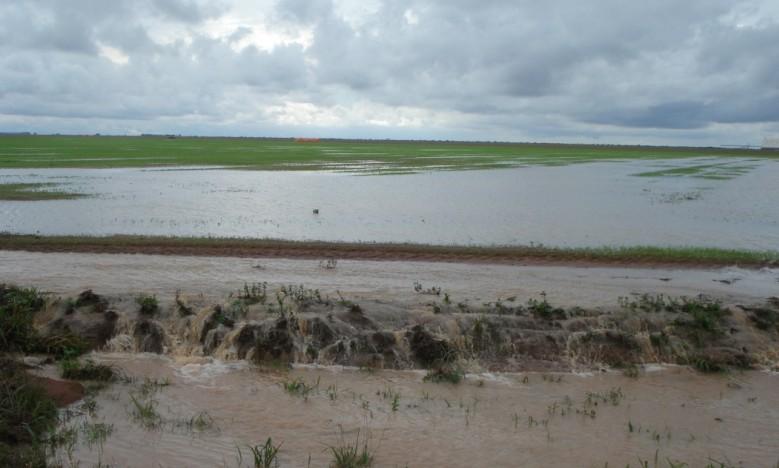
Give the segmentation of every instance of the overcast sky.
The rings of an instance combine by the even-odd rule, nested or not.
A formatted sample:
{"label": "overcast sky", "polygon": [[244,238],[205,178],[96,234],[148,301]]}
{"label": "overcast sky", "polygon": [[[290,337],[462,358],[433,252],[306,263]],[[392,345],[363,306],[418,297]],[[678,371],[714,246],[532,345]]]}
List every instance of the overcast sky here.
{"label": "overcast sky", "polygon": [[308,0],[0,0],[0,131],[133,134],[145,132],[214,135],[410,138],[666,144],[759,144],[764,137],[779,135],[779,0],[662,0],[640,1],[612,0]]}

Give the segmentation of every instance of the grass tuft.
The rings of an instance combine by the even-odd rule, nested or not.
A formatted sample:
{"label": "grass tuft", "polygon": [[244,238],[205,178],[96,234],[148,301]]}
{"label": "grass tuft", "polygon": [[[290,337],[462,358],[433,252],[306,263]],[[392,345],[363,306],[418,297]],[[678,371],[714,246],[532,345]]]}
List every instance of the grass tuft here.
{"label": "grass tuft", "polygon": [[66,379],[75,380],[85,380],[106,382],[114,380],[116,376],[113,367],[102,364],[98,364],[91,360],[87,360],[83,363],[75,359],[63,359],[60,363],[61,376]]}
{"label": "grass tuft", "polygon": [[367,437],[362,441],[358,430],[356,440],[352,443],[346,443],[344,440],[339,446],[330,446],[329,449],[333,457],[329,468],[368,468],[374,465],[374,456],[369,449]]}
{"label": "grass tuft", "polygon": [[[279,466],[278,455],[281,445],[282,444],[275,445],[270,437],[261,445],[250,446],[248,447],[252,455],[255,468],[273,468]],[[243,456],[239,446],[239,465],[241,465]]]}
{"label": "grass tuft", "polygon": [[136,298],[136,302],[141,307],[139,311],[141,315],[150,316],[155,315],[159,310],[159,305],[156,296],[142,295]]}

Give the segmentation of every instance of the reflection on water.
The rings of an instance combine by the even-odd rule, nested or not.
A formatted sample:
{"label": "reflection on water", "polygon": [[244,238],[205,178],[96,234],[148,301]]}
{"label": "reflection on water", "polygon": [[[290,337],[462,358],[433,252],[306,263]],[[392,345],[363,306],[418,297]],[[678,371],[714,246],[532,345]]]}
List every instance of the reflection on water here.
{"label": "reflection on water", "polygon": [[[354,441],[358,432],[367,438],[377,466],[446,467],[561,466],[571,467],[638,466],[639,460],[664,460],[685,461],[696,467],[717,460],[744,467],[773,466],[779,459],[776,443],[779,432],[779,375],[753,372],[721,376],[700,375],[682,367],[648,371],[637,379],[614,373],[588,376],[528,374],[522,375],[471,374],[461,385],[425,383],[422,373],[300,368],[290,372],[269,371],[192,357],[181,357],[178,361],[145,355],[103,354],[97,360],[113,363],[137,380],[113,385],[97,395],[97,412],[85,420],[115,425],[103,448],[81,442],[75,448],[73,458],[88,466],[99,461],[117,466],[237,466],[237,448],[262,443],[269,437],[281,444],[280,467],[326,466],[332,458],[327,446]],[[134,418],[130,394],[152,404],[161,418],[154,429],[146,429]],[[311,387],[306,396],[287,393],[281,384],[298,378]],[[171,384],[142,392],[145,377]],[[186,422],[202,414],[210,423],[194,426]]]}
{"label": "reflection on water", "polygon": [[362,176],[325,172],[245,171],[212,169],[194,170],[104,169],[0,170],[0,183],[54,182],[69,190],[95,194],[87,199],[38,202],[0,202],[0,231],[49,234],[131,234],[286,238],[298,240],[361,241],[475,244],[542,244],[562,246],[643,245],[690,245],[774,250],[779,244],[779,165],[770,160],[733,160],[727,171],[714,173],[705,158],[687,160],[611,162],[555,167],[530,167],[496,170],[436,172],[400,175]]}

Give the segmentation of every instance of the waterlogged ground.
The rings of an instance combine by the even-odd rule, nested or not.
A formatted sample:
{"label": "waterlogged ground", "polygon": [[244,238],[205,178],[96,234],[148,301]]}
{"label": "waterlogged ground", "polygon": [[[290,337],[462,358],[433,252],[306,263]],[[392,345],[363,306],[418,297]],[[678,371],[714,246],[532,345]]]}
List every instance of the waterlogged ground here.
{"label": "waterlogged ground", "polygon": [[692,297],[703,294],[718,298],[729,304],[745,304],[762,302],[779,292],[779,269],[748,270],[739,268],[695,269],[593,267],[484,265],[426,262],[339,261],[335,269],[323,270],[316,260],[162,256],[153,255],[59,253],[42,253],[0,250],[0,282],[36,288],[59,295],[75,295],[88,288],[103,294],[148,293],[163,299],[172,299],[176,292],[204,295],[213,301],[234,293],[245,284],[268,282],[271,289],[289,285],[304,285],[335,297],[339,291],[355,299],[368,298],[386,302],[396,302],[414,308],[426,308],[432,296],[414,293],[413,285],[418,281],[426,287],[439,287],[455,301],[470,301],[478,303],[516,296],[523,298],[537,297],[543,290],[554,305],[567,307],[584,306],[609,308],[616,306],[620,297],[643,294],[664,294],[670,297]]}
{"label": "waterlogged ground", "polygon": [[77,136],[5,136],[0,139],[0,168],[63,168],[67,167],[98,168],[207,165],[272,170],[333,170],[364,173],[407,173],[424,171],[499,168],[533,165],[561,165],[600,161],[611,161],[636,159],[659,160],[707,156],[720,158],[739,157],[775,159],[779,156],[777,152],[713,148],[638,147],[599,145],[521,144],[414,141],[362,141],[328,140],[301,143],[291,139],[226,138],[102,137]]}
{"label": "waterlogged ground", "polygon": [[[298,368],[290,372],[261,370],[244,363],[226,363],[202,358],[100,353],[92,358],[120,368],[131,381],[113,384],[92,399],[72,405],[70,425],[79,433],[78,440],[59,451],[61,461],[79,461],[87,467],[100,462],[118,466],[251,466],[248,445],[262,444],[270,437],[281,446],[278,455],[281,467],[327,466],[332,459],[330,447],[366,441],[377,467],[453,467],[642,466],[642,462],[684,461],[694,468],[716,461],[739,467],[773,467],[779,460],[776,441],[779,436],[779,374],[752,372],[720,376],[702,375],[683,368],[650,368],[634,379],[615,373],[588,375],[556,374],[474,374],[458,385],[426,383],[421,372],[378,371],[372,372],[335,368]],[[152,416],[142,417],[130,397],[153,408]],[[295,381],[304,382],[305,391],[287,392],[283,384]],[[244,458],[240,464],[237,447],[241,447]],[[149,379],[164,385],[149,385]]]}
{"label": "waterlogged ground", "polygon": [[273,238],[304,240],[400,242],[483,245],[539,243],[556,246],[650,245],[694,246],[753,249],[775,249],[779,243],[779,163],[770,159],[728,158],[686,158],[600,162],[553,166],[540,165],[476,171],[440,171],[428,166],[428,172],[397,175],[358,175],[367,165],[332,167],[330,171],[251,171],[207,168],[127,169],[0,169],[0,184],[48,184],[39,189],[91,195],[71,200],[27,201],[0,201],[0,231],[47,234],[128,234]]}

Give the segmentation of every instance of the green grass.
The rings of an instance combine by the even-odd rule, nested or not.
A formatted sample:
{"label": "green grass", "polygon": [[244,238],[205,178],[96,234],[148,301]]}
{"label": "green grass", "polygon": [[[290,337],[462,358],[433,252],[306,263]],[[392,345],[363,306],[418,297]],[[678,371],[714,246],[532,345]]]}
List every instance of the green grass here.
{"label": "green grass", "polygon": [[98,364],[88,359],[83,363],[75,359],[65,359],[60,362],[60,369],[62,378],[73,380],[86,380],[104,382],[112,381],[116,377],[114,369],[110,366]]}
{"label": "green grass", "polygon": [[15,183],[11,184],[5,183],[0,185],[0,201],[30,201],[53,200],[60,200],[80,198],[87,196],[84,194],[71,192],[52,190],[45,190],[55,184],[43,183]]}
{"label": "green grass", "polygon": [[758,158],[779,158],[779,152],[709,148],[683,148],[593,145],[467,143],[455,142],[350,141],[328,140],[315,143],[297,143],[291,139],[223,138],[107,137],[80,136],[2,136],[0,140],[0,168],[97,168],[165,166],[223,166],[253,169],[308,170],[329,170],[364,173],[399,174],[428,170],[456,170],[513,167],[525,165],[545,165],[552,166],[609,160],[652,159],[662,160],[705,156],[710,157],[732,156]]}
{"label": "green grass", "polygon": [[10,250],[100,252],[107,253],[144,253],[190,255],[235,256],[260,255],[266,250],[283,251],[287,257],[310,257],[312,251],[321,251],[321,256],[328,255],[344,258],[368,258],[380,251],[383,259],[402,258],[412,258],[416,255],[423,255],[428,259],[438,258],[444,261],[455,261],[476,258],[480,261],[516,262],[537,260],[547,262],[570,262],[575,261],[609,263],[624,263],[697,264],[711,266],[779,266],[779,251],[757,251],[700,247],[669,247],[647,246],[621,247],[569,248],[538,246],[487,246],[483,247],[448,245],[356,243],[343,243],[308,241],[292,241],[267,239],[215,238],[138,236],[124,235],[102,237],[82,236],[43,236],[6,234],[0,233],[0,249]]}
{"label": "green grass", "polygon": [[155,315],[159,310],[159,305],[156,296],[142,295],[136,298],[136,302],[140,307],[139,312],[141,315],[150,316]]}
{"label": "green grass", "polygon": [[8,286],[0,284],[0,352],[25,352],[33,349],[37,340],[37,334],[33,325],[33,315],[44,306],[44,298],[34,289],[19,288],[14,286]]}
{"label": "green grass", "polygon": [[341,444],[336,446],[330,446],[329,449],[333,457],[329,468],[368,468],[374,465],[374,456],[368,446],[368,437],[361,439],[359,431],[353,444],[342,440]]}
{"label": "green grass", "polygon": [[465,378],[465,372],[457,366],[444,366],[429,370],[423,379],[425,382],[458,384]]}
{"label": "green grass", "polygon": [[55,429],[58,421],[56,404],[42,389],[33,385],[28,377],[17,365],[10,361],[0,360],[0,466],[19,466],[46,467],[45,441],[49,433]]}
{"label": "green grass", "polygon": [[[263,445],[257,445],[248,447],[252,455],[252,460],[255,468],[273,468],[279,466],[278,454],[281,444],[275,446],[270,436]],[[239,466],[243,466],[243,455],[239,446],[238,448],[239,455]]]}
{"label": "green grass", "polygon": [[317,389],[318,385],[310,385],[306,383],[301,379],[295,379],[287,381],[281,383],[282,388],[290,395],[299,396],[307,399],[309,394]]}
{"label": "green grass", "polygon": [[0,284],[0,353],[7,352],[43,353],[53,355],[58,358],[67,357],[74,357],[84,353],[88,347],[84,340],[72,334],[45,336],[39,335],[33,325],[34,315],[44,306],[45,302],[43,295],[33,288],[20,288],[15,286]]}
{"label": "green grass", "polygon": [[162,423],[162,417],[157,411],[157,401],[151,398],[148,399],[138,398],[131,394],[130,396],[130,400],[132,404],[131,409],[131,417],[144,428],[148,430],[159,428]]}

